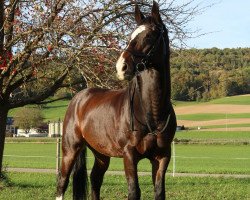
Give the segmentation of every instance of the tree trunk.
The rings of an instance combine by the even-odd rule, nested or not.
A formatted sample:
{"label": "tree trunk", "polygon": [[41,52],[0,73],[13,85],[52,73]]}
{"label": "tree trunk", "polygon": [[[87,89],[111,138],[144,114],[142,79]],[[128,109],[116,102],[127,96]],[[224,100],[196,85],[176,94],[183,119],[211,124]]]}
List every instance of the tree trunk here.
{"label": "tree trunk", "polygon": [[3,156],[5,140],[6,125],[8,112],[9,110],[0,106],[0,175],[2,172],[2,168]]}

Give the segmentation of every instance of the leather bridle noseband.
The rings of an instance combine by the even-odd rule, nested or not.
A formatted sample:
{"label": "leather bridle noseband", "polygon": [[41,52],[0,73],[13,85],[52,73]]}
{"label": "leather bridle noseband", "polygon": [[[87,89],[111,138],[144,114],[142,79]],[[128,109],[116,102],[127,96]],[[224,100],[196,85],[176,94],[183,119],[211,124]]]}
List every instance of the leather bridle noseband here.
{"label": "leather bridle noseband", "polygon": [[[135,65],[134,69],[135,73],[136,74],[140,73],[140,72],[150,68],[150,61],[154,55],[154,54],[159,46],[160,44],[161,39],[163,39],[164,44],[165,42],[165,40],[163,36],[164,32],[164,28],[162,26],[158,26],[156,27],[159,31],[159,35],[156,41],[149,50],[148,53],[140,53],[134,52],[128,49],[125,49],[124,52],[127,52],[132,55],[132,59]],[[142,58],[140,62],[136,63],[135,60],[136,57],[140,57]],[[164,47],[164,52],[162,53],[166,53],[165,44]]]}
{"label": "leather bridle noseband", "polygon": [[[130,80],[129,88],[130,106],[130,125],[131,131],[135,131],[134,126],[134,117],[136,120],[136,117],[134,111],[133,101],[134,101],[135,90],[137,89],[139,94],[139,98],[140,104],[144,113],[146,113],[145,117],[146,125],[142,123],[137,119],[138,122],[143,125],[147,127],[150,132],[149,134],[157,135],[159,133],[163,133],[166,129],[169,123],[170,118],[171,114],[171,102],[168,104],[170,104],[168,114],[165,125],[164,126],[161,130],[156,129],[154,131],[150,125],[148,115],[145,111],[145,109],[143,105],[140,88],[138,81],[138,78],[143,71],[151,68],[151,64],[150,61],[154,55],[154,54],[159,46],[162,38],[163,41],[164,51],[163,53],[166,54],[165,39],[163,36],[165,30],[162,26],[160,27],[156,27],[160,30],[160,34],[156,41],[152,46],[148,52],[147,54],[141,53],[137,53],[127,49],[123,51],[128,52],[132,55],[133,63],[134,61],[135,65],[134,71],[135,69],[136,83],[131,96],[132,85]],[[135,63],[135,61],[134,57],[142,57],[141,61],[137,63]]]}

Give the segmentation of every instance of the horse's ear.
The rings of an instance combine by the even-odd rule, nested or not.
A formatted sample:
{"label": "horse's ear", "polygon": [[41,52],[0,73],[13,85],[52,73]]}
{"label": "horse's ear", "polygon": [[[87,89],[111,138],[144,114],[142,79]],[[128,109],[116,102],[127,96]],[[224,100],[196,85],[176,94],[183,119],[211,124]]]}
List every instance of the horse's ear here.
{"label": "horse's ear", "polygon": [[140,10],[138,5],[136,2],[135,9],[135,20],[138,25],[141,23],[144,18],[145,18],[143,14]]}
{"label": "horse's ear", "polygon": [[157,2],[155,1],[153,1],[152,11],[151,12],[151,16],[155,19],[157,23],[162,23],[162,20],[160,15],[159,6]]}

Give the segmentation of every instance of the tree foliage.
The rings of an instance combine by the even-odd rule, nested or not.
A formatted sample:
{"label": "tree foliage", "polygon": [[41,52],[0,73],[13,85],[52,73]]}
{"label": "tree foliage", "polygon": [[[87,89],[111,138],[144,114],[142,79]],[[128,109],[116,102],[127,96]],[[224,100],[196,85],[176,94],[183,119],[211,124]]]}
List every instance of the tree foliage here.
{"label": "tree foliage", "polygon": [[14,125],[18,127],[19,128],[24,129],[26,134],[29,133],[29,132],[31,128],[36,128],[43,124],[43,117],[42,112],[40,109],[36,108],[26,107],[21,107],[23,108],[18,109],[14,116]]}
{"label": "tree foliage", "polygon": [[227,96],[245,94],[250,93],[250,48],[222,49],[213,48],[211,49],[200,49],[178,50],[173,51],[171,60],[172,76],[172,98],[178,100],[207,100]]}

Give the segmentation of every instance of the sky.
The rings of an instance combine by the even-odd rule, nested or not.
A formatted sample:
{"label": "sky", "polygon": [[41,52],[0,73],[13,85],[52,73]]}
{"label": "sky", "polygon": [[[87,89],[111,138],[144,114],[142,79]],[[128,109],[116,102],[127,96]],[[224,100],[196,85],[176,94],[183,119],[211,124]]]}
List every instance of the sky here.
{"label": "sky", "polygon": [[210,2],[217,3],[210,8],[207,8],[202,14],[195,16],[194,20],[189,23],[189,28],[193,30],[201,29],[199,33],[209,33],[205,35],[198,38],[188,39],[186,42],[189,47],[200,48],[209,48],[216,47],[222,49],[227,48],[250,47],[250,0],[203,0],[205,6]]}

